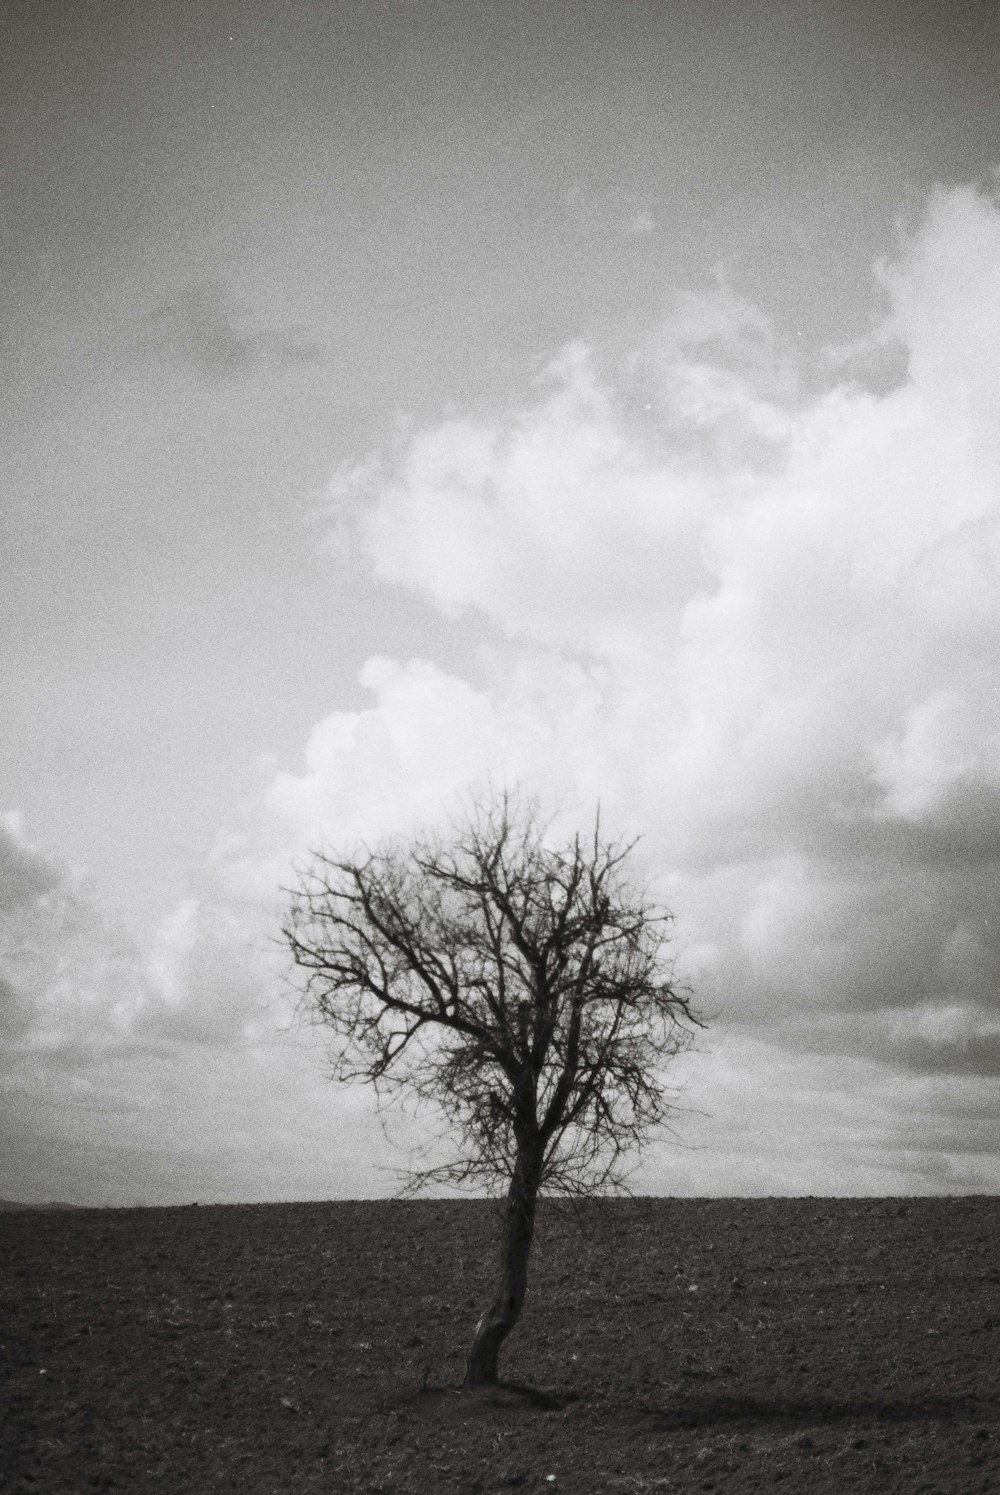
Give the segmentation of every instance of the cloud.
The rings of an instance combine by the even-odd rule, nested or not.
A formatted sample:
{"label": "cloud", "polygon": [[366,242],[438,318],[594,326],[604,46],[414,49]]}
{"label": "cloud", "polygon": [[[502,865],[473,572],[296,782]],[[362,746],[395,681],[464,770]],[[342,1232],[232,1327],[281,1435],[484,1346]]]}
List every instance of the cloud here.
{"label": "cloud", "polygon": [[[724,1040],[765,1045],[759,1052],[863,1066],[873,1085],[937,1075],[976,1086],[995,1079],[1000,1057],[1000,750],[1000,433],[1000,213],[990,197],[966,188],[938,192],[894,264],[878,271],[889,300],[882,337],[900,347],[901,379],[887,390],[801,379],[778,331],[722,279],[705,295],[683,297],[626,366],[608,370],[595,350],[573,343],[549,363],[523,407],[504,421],[453,416],[338,478],[341,513],[352,507],[355,543],[375,574],[507,639],[484,655],[478,718],[491,720],[486,757],[582,800],[599,789],[622,819],[646,831],[645,856],[669,889],[699,988]],[[543,676],[563,691],[558,710],[530,684]],[[567,710],[575,725],[569,752],[556,718]],[[329,783],[345,760],[337,752],[318,778]]]}
{"label": "cloud", "polygon": [[[1000,1050],[1000,431],[1000,212],[989,196],[966,189],[935,193],[920,225],[880,277],[888,299],[881,339],[897,346],[898,381],[878,389],[800,369],[783,333],[720,276],[704,294],[681,297],[625,363],[573,342],[552,358],[517,410],[488,420],[458,413],[343,468],[330,486],[336,554],[462,621],[481,641],[474,680],[417,657],[370,659],[360,676],[367,704],[326,714],[310,732],[300,764],[281,767],[219,834],[198,886],[164,921],[150,952],[125,948],[77,890],[9,828],[0,845],[0,905],[15,952],[2,973],[23,1109],[22,1150],[36,1134],[120,1197],[146,1167],[161,1198],[191,1184],[233,1198],[376,1189],[377,1126],[363,1096],[323,1091],[318,1053],[290,1032],[271,937],[293,865],[313,847],[374,839],[447,814],[470,787],[518,780],[573,816],[600,801],[608,827],[644,834],[636,856],[676,915],[677,955],[711,1027],[678,1071],[690,1109],[677,1150],[655,1148],[644,1161],[639,1186],[693,1193],[996,1191],[1000,1167],[992,1125]],[[93,1144],[86,1164],[56,1120],[69,1105],[77,1138]],[[43,1192],[74,1197],[61,1179]]]}
{"label": "cloud", "polygon": [[7,815],[0,828],[0,955],[4,1005],[0,1018],[8,1041],[4,1056],[13,1063],[18,1055],[42,1052],[54,1054],[70,1048],[94,1048],[122,1030],[122,1016],[130,995],[130,956],[125,941],[104,923],[82,892],[79,879],[50,861],[24,839],[19,815]]}
{"label": "cloud", "polygon": [[9,911],[32,902],[50,892],[59,880],[59,875],[42,856],[24,841],[21,817],[12,812],[0,818],[0,910]]}
{"label": "cloud", "polygon": [[882,1195],[996,1192],[995,1102],[988,1087],[975,1077],[900,1073],[878,1060],[789,1049],[783,1043],[725,1034],[708,1051],[688,1060],[678,1145],[652,1151],[635,1182],[645,1191],[697,1195]]}
{"label": "cloud", "polygon": [[320,1051],[308,1035],[291,1028],[290,1005],[276,979],[267,941],[272,925],[235,900],[187,901],[165,919],[149,952],[143,952],[102,914],[80,876],[56,865],[25,841],[16,816],[0,824],[0,1135],[0,1195],[20,1199],[60,1198],[90,1204],[166,1203],[202,1199],[288,1198],[387,1191],[390,1184],[365,1163],[383,1140],[375,1119],[351,1098],[332,1100],[323,1079]]}
{"label": "cloud", "polygon": [[159,306],[144,322],[144,341],[157,352],[174,356],[209,379],[234,379],[255,369],[323,363],[325,354],[322,346],[293,329],[257,328],[246,325],[246,318],[222,285],[209,279],[189,286],[170,301]]}

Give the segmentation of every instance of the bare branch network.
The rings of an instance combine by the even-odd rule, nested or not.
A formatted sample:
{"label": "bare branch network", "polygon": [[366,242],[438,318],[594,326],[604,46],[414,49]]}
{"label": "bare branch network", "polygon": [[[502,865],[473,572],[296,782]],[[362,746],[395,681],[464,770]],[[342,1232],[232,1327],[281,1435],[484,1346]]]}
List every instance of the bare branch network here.
{"label": "bare branch network", "polygon": [[342,858],[316,853],[293,890],[283,935],[303,976],[301,1006],[305,1016],[330,1030],[332,1071],[338,1079],[369,1081],[381,1091],[402,1085],[418,1099],[435,1103],[461,1144],[454,1160],[412,1173],[412,1185],[502,1182],[527,1166],[539,1190],[574,1195],[625,1186],[625,1160],[673,1111],[662,1073],[666,1063],[689,1045],[700,1022],[673,975],[668,946],[672,915],[634,888],[626,865],[634,844],[604,840],[597,815],[592,834],[552,847],[536,806],[505,795],[476,809],[452,836],[427,836]]}

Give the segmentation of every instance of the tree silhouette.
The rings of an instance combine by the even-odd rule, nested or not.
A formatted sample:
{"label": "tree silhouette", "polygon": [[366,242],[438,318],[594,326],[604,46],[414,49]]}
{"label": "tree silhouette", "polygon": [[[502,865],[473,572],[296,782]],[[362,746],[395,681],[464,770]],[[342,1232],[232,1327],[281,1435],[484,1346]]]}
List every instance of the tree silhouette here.
{"label": "tree silhouette", "polygon": [[332,1074],[342,1080],[371,1082],[379,1092],[394,1086],[438,1107],[458,1145],[450,1161],[410,1172],[411,1186],[473,1184],[506,1189],[497,1293],[477,1325],[467,1360],[465,1385],[496,1384],[500,1347],[518,1320],[524,1303],[537,1200],[542,1193],[585,1195],[626,1187],[626,1158],[673,1112],[662,1074],[665,1063],[688,1045],[699,1020],[674,979],[667,951],[671,915],[633,884],[626,863],[635,844],[604,840],[597,814],[592,833],[552,845],[536,804],[506,793],[476,805],[450,835],[420,836],[341,858],[317,851],[299,874],[282,934],[302,975],[301,1006],[308,1017],[330,1030]]}

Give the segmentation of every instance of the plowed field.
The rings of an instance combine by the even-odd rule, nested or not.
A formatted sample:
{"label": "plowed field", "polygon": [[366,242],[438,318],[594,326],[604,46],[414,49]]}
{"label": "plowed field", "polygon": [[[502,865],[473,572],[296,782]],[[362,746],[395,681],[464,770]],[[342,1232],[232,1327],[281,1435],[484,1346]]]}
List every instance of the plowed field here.
{"label": "plowed field", "polygon": [[0,1217],[2,1408],[0,1489],[19,1491],[359,1492],[547,1490],[567,1492],[820,1492],[997,1492],[1000,1483],[1000,1199],[916,1200],[640,1200],[586,1205],[578,1217],[542,1208],[528,1308],[504,1355],[509,1386],[488,1394],[459,1392],[466,1342],[489,1295],[495,1251],[495,1208],[482,1202],[335,1203],[8,1214]]}

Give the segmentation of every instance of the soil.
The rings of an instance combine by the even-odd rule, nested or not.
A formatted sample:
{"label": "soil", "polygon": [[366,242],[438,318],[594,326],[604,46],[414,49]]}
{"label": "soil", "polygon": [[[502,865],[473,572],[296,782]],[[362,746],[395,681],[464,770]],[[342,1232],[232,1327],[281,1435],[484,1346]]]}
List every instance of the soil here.
{"label": "soil", "polygon": [[489,1296],[496,1245],[496,1208],[485,1202],[383,1202],[4,1213],[0,1218],[2,1397],[0,1490],[21,1492],[144,1491],[402,1495],[410,1491],[727,1492],[783,1488],[791,1494],[1000,1492],[1000,1199],[975,1197],[915,1200],[637,1200],[583,1205],[576,1214],[543,1207],[536,1236],[528,1307],[503,1356],[504,1387],[472,1393],[459,1390],[466,1344]]}

